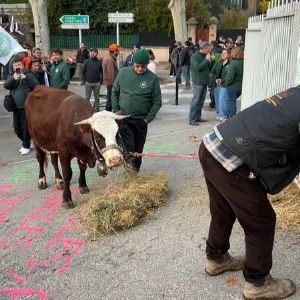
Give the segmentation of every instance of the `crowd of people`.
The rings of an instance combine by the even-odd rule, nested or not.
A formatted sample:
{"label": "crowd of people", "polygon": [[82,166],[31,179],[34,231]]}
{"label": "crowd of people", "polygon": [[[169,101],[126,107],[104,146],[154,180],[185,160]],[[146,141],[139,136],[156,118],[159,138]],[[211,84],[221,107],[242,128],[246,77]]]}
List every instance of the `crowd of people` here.
{"label": "crowd of people", "polygon": [[[146,139],[148,125],[155,117],[162,104],[159,77],[155,74],[158,63],[152,50],[141,48],[139,44],[133,45],[130,53],[120,68],[118,58],[121,48],[116,44],[110,44],[103,59],[98,57],[98,48],[87,49],[85,43],[81,43],[76,53],[77,71],[82,85],[84,85],[86,101],[91,104],[90,100],[92,92],[95,100],[93,104],[96,113],[100,110],[100,88],[102,83],[106,86],[107,92],[106,110],[130,116],[124,120],[120,130],[127,152],[142,152]],[[70,82],[70,69],[61,49],[52,49],[50,58],[43,57],[40,48],[35,47],[31,49],[27,46],[26,51],[15,54],[7,65],[8,75],[4,83],[4,87],[9,90],[17,107],[13,112],[13,120],[14,130],[17,136],[22,142],[22,146],[19,150],[21,155],[28,155],[33,148],[26,122],[26,113],[24,107],[27,95],[38,85],[45,85],[55,88],[67,90]],[[141,158],[133,157],[127,162],[135,172],[139,171],[142,162]],[[137,97],[142,100],[137,101]]]}
{"label": "crowd of people", "polygon": [[[231,38],[225,39],[219,36],[218,43],[214,41],[210,43],[200,40],[195,45],[190,37],[183,43],[179,41],[173,41],[169,49],[169,60],[171,64],[170,77],[176,77],[180,85],[183,74],[186,89],[193,87],[193,95],[191,102],[189,116],[189,125],[198,126],[200,122],[207,122],[202,117],[202,110],[208,88],[211,96],[211,107],[216,107],[217,120],[224,121],[236,114],[236,100],[241,92],[243,72],[243,39],[239,35],[234,43]],[[4,87],[9,90],[16,103],[16,109],[13,113],[13,121],[15,133],[23,141],[19,152],[23,155],[29,154],[32,148],[26,122],[24,107],[25,99],[29,92],[33,90],[35,86],[40,84],[56,88],[67,89],[70,81],[70,74],[69,61],[65,59],[61,49],[52,49],[49,58],[43,55],[39,47],[32,48],[28,45],[22,45],[26,51],[17,53],[6,66],[0,68],[1,79],[5,79]],[[147,53],[147,61],[142,66],[147,65],[144,73],[150,72],[155,74],[158,62],[152,49],[141,48],[139,42],[133,45],[130,53],[121,65],[119,59],[121,47],[116,44],[110,44],[103,58],[98,58],[98,48],[87,49],[86,45],[81,42],[76,54],[76,71],[85,90],[85,97],[89,104],[92,94],[94,98],[93,106],[96,112],[100,110],[100,88],[103,83],[106,87],[107,92],[106,111],[112,111],[114,98],[117,94],[112,91],[121,70],[130,67],[139,74],[136,68],[135,55],[142,50]],[[127,112],[132,115],[131,111]]]}
{"label": "crowd of people", "polygon": [[[202,117],[202,110],[208,88],[211,96],[211,106],[216,108],[217,120],[224,121],[236,114],[236,100],[241,93],[243,70],[243,40],[239,36],[234,44],[232,40],[220,37],[218,42],[209,43],[201,40],[195,45],[190,37],[184,43],[174,40],[169,50],[169,60],[171,64],[170,77],[176,76],[180,85],[183,74],[186,88],[191,88],[192,82],[193,94],[191,101],[189,116],[189,125],[198,126],[200,122],[207,122]],[[36,47],[31,48],[27,45],[23,45],[26,51],[17,53],[5,67],[6,70],[3,75],[7,74],[4,87],[9,90],[16,103],[16,110],[13,114],[15,134],[23,141],[19,152],[23,155],[29,154],[32,148],[26,122],[24,107],[25,99],[29,92],[33,90],[36,85],[40,84],[67,90],[70,80],[69,60],[64,58],[62,49],[52,49],[50,57],[43,56],[40,48]],[[106,86],[107,98],[105,109],[109,111],[113,111],[113,95],[115,98],[117,93],[113,93],[114,84],[121,70],[127,67],[135,67],[134,55],[142,50],[147,53],[147,67],[144,73],[150,72],[155,74],[158,62],[152,49],[141,48],[139,42],[133,45],[129,54],[121,65],[118,59],[121,48],[116,44],[110,44],[103,58],[98,57],[98,48],[87,49],[85,43],[80,43],[76,56],[77,69],[76,71],[85,90],[85,97],[89,104],[92,94],[94,98],[93,106],[96,112],[100,110],[100,88],[102,83]]]}
{"label": "crowd of people", "polygon": [[193,126],[198,126],[200,122],[207,122],[200,116],[208,89],[211,101],[209,106],[216,109],[216,119],[220,121],[224,121],[236,114],[236,100],[241,94],[243,74],[243,53],[244,45],[242,36],[237,36],[235,43],[231,38],[225,38],[221,35],[217,41],[210,42],[199,40],[196,46],[192,41],[192,38],[188,38],[183,44],[181,41],[173,41],[169,48],[170,77],[176,77],[179,84],[182,82],[181,75],[183,75],[186,88],[191,88],[191,76],[193,85],[193,97],[191,103],[189,119],[189,124]]}

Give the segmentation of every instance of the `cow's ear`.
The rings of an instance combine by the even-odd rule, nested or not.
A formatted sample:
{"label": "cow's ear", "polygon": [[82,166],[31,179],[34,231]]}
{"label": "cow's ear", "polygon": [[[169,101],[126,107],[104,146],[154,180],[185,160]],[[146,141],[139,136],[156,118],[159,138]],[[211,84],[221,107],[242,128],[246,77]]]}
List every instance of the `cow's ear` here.
{"label": "cow's ear", "polygon": [[89,124],[82,124],[78,126],[80,131],[80,132],[85,133],[90,132],[91,130],[91,125]]}

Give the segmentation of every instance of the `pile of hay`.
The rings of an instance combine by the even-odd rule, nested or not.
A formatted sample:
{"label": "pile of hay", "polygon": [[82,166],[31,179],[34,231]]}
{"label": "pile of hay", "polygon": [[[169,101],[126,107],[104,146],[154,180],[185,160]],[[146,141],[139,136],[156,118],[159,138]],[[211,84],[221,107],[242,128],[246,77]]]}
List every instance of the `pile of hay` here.
{"label": "pile of hay", "polygon": [[272,204],[276,212],[277,216],[277,227],[282,229],[286,229],[298,231],[300,230],[300,189],[294,182],[287,186],[284,190],[278,194],[273,196],[269,196]]}
{"label": "pile of hay", "polygon": [[163,174],[151,174],[153,175],[125,176],[124,180],[115,183],[108,187],[105,192],[102,191],[89,202],[88,206],[81,212],[81,219],[85,228],[95,236],[103,235],[132,227],[138,224],[142,218],[154,209],[160,206],[165,202],[168,189],[168,183],[167,176]]}

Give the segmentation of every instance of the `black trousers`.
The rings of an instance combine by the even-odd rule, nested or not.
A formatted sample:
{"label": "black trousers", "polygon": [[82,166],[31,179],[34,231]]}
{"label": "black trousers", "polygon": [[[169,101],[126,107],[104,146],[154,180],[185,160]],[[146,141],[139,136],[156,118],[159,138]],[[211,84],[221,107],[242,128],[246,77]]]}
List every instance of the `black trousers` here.
{"label": "black trousers", "polygon": [[171,62],[170,65],[170,73],[169,71],[170,76],[176,76],[175,67]]}
{"label": "black trousers", "polygon": [[210,98],[210,102],[209,106],[212,108],[216,107],[215,106],[215,97],[214,90],[216,86],[215,79],[213,76],[212,78],[210,78],[208,86]]}
{"label": "black trousers", "polygon": [[111,99],[112,91],[112,86],[107,86],[107,95],[106,108],[104,108],[108,111],[112,111],[112,103]]}
{"label": "black trousers", "polygon": [[249,169],[244,165],[229,173],[210,153],[202,143],[199,149],[199,156],[207,186],[209,195],[211,220],[207,242],[206,253],[208,259],[218,260],[224,254],[229,250],[230,246],[229,240],[234,222],[238,220],[244,231],[245,236],[246,256],[246,261],[243,273],[246,281],[259,285],[263,284],[265,276],[269,274],[272,266],[272,254],[274,239],[276,216],[274,211],[267,197],[267,193],[259,180],[249,180]]}
{"label": "black trousers", "polygon": [[[125,119],[123,124],[120,129],[120,134],[126,148],[128,152],[135,152],[142,153],[146,139],[148,125],[146,123],[144,119],[139,118],[132,118],[128,117],[130,118]],[[142,162],[142,157],[134,157],[136,158],[131,158],[129,162],[135,171],[139,172]]]}
{"label": "black trousers", "polygon": [[30,148],[30,136],[27,125],[26,118],[25,110],[23,108],[21,109],[17,109],[17,111],[13,112],[13,120],[14,130],[17,136],[22,142],[22,146],[25,148]]}

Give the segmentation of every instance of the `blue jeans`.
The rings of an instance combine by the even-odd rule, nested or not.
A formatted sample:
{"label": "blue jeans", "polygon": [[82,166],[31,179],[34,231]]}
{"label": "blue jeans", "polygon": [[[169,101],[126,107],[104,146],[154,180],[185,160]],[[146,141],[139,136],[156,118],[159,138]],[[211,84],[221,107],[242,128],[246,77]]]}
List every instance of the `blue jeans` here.
{"label": "blue jeans", "polygon": [[185,81],[185,85],[190,85],[190,66],[186,65],[183,65],[182,67],[182,71]]}
{"label": "blue jeans", "polygon": [[226,119],[228,118],[228,98],[228,91],[226,87],[221,86],[219,92],[219,99],[218,97],[219,105],[219,117]]}
{"label": "blue jeans", "polygon": [[189,119],[189,123],[194,123],[200,120],[203,106],[205,100],[207,89],[207,85],[197,85],[193,84],[193,96],[192,101],[190,107]]}
{"label": "blue jeans", "polygon": [[215,104],[216,112],[217,116],[221,117],[220,116],[220,108],[219,97],[221,86],[219,85],[214,88]]}
{"label": "blue jeans", "polygon": [[223,88],[227,90],[227,97],[225,97],[225,103],[224,101],[223,111],[225,118],[229,118],[234,116],[235,115],[237,110],[236,105],[236,101],[240,93],[236,90],[231,88]]}

